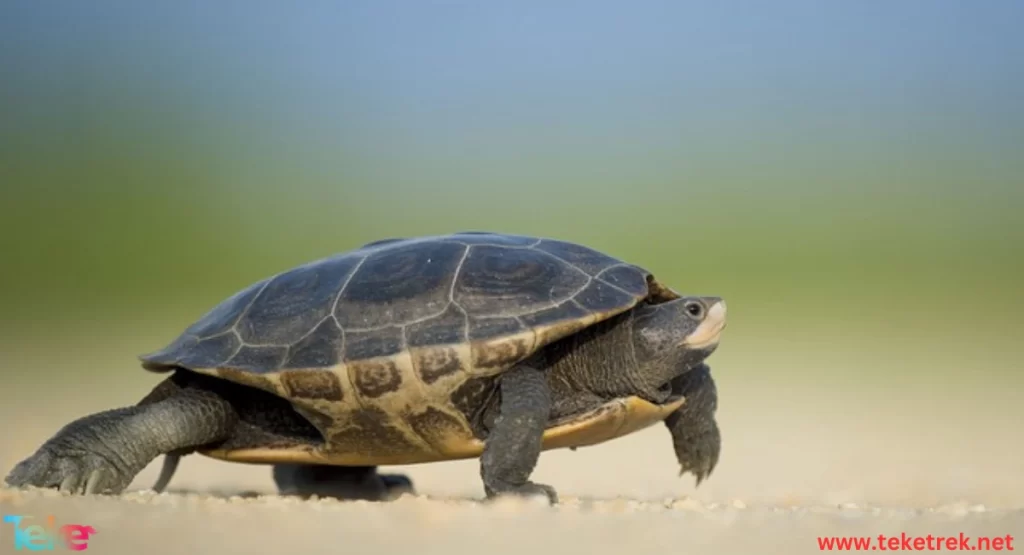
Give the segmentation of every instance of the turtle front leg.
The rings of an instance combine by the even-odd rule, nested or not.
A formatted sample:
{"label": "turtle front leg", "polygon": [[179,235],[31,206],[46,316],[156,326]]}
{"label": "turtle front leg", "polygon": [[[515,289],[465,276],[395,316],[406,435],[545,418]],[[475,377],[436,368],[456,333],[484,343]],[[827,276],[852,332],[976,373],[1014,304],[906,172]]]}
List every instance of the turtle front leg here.
{"label": "turtle front leg", "polygon": [[543,372],[527,366],[520,365],[503,374],[499,382],[501,402],[499,414],[485,442],[485,447],[481,457],[481,473],[487,497],[492,498],[504,495],[533,496],[545,496],[552,504],[557,503],[557,494],[551,486],[530,482],[529,478],[539,459],[544,431],[550,416],[552,404],[551,394]]}
{"label": "turtle front leg", "polygon": [[681,467],[680,475],[690,472],[695,478],[695,485],[698,486],[711,475],[718,462],[721,450],[721,435],[715,416],[717,408],[717,389],[712,377],[710,367],[704,363],[673,380],[672,385],[673,394],[686,396],[685,404],[664,420],[670,432],[676,457]]}
{"label": "turtle front leg", "polygon": [[237,414],[229,403],[214,393],[196,389],[183,389],[157,402],[106,411],[81,418],[70,423],[42,445],[35,453],[15,466],[5,480],[9,486],[53,488],[74,494],[121,493],[150,462],[162,454],[199,447],[226,438],[231,432],[237,420]]}
{"label": "turtle front leg", "polygon": [[280,464],[273,467],[273,478],[281,494],[299,496],[305,498],[315,495],[319,497],[332,497],[338,499],[380,501],[394,499],[405,493],[415,493],[411,479],[404,475],[394,474],[378,474],[376,466],[362,466],[354,467],[308,464]]}

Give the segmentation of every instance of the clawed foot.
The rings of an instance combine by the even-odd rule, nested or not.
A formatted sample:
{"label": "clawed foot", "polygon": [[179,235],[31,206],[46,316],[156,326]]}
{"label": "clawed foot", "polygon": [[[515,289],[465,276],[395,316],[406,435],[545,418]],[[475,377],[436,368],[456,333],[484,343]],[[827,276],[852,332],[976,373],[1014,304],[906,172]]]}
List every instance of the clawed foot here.
{"label": "clawed foot", "polygon": [[666,418],[665,423],[670,432],[676,457],[680,467],[680,476],[689,473],[695,477],[695,487],[699,487],[714,471],[719,461],[722,440],[720,430],[715,417],[717,406],[717,388],[711,374],[711,370],[705,363],[677,377],[672,383],[673,394],[685,397],[686,403]]}
{"label": "clawed foot", "polygon": [[415,490],[411,479],[404,475],[392,474],[378,474],[374,468],[364,467],[337,467],[325,465],[291,465],[284,464],[275,466],[273,476],[281,494],[308,498],[314,495],[321,497],[329,497],[344,500],[388,501],[395,499],[406,493],[414,494]]}
{"label": "clawed foot", "polygon": [[677,459],[680,465],[680,476],[689,473],[695,477],[695,486],[698,486],[711,475],[718,463],[721,447],[721,440],[718,428],[714,427],[682,444],[676,444],[675,448]]}
{"label": "clawed foot", "polygon": [[410,478],[404,475],[394,474],[383,474],[378,476],[386,489],[386,497],[389,499],[397,498],[405,494],[415,495],[415,489]]}
{"label": "clawed foot", "polygon": [[547,485],[530,482],[526,482],[525,484],[517,486],[504,486],[496,488],[489,487],[485,487],[488,499],[492,500],[507,497],[531,499],[538,498],[546,499],[552,505],[558,504],[558,497],[554,488]]}
{"label": "clawed foot", "polygon": [[10,487],[25,487],[56,488],[60,491],[76,495],[87,494],[118,494],[125,490],[134,477],[123,471],[103,457],[92,452],[81,450],[60,450],[50,446],[44,446],[32,456],[15,466],[5,480]]}
{"label": "clawed foot", "polygon": [[279,492],[283,495],[295,496],[309,499],[314,495],[321,498],[332,498],[343,500],[389,501],[397,498],[406,493],[414,493],[411,480],[403,476],[374,476],[360,481],[339,481],[315,484],[291,485],[280,487]]}

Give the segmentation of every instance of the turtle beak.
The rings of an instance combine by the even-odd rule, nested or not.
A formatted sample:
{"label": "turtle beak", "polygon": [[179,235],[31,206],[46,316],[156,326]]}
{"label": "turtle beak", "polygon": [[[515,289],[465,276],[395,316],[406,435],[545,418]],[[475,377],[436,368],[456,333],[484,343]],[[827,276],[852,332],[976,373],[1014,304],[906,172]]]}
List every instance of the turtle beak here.
{"label": "turtle beak", "polygon": [[717,345],[727,322],[727,308],[725,300],[715,297],[710,297],[702,299],[708,308],[704,321],[699,324],[695,330],[684,339],[682,346],[689,349],[705,349]]}

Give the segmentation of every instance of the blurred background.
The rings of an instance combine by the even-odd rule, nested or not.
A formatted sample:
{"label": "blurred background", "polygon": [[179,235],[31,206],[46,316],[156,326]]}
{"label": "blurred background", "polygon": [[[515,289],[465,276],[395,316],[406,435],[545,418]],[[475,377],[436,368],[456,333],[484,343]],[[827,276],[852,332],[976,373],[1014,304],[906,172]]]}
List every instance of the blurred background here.
{"label": "blurred background", "polygon": [[[953,499],[1012,505],[1024,502],[1019,440],[1021,365],[1024,176],[1024,6],[1012,1],[805,2],[764,3],[607,2],[513,3],[426,2],[254,3],[4,2],[0,13],[0,419],[9,424],[0,441],[3,474],[65,423],[83,414],[135,402],[158,382],[139,368],[135,355],[159,348],[215,304],[250,283],[295,265],[387,237],[484,230],[555,237],[583,243],[646,266],[679,291],[723,295],[729,302],[731,322],[712,364],[718,378],[724,446],[720,468],[704,487],[677,477],[667,433],[657,428],[603,447],[544,455],[537,475],[571,496],[694,496],[713,500],[932,503]],[[194,457],[185,461],[174,487],[270,490],[269,469],[231,466]],[[482,496],[475,461],[411,468],[420,490],[431,495]],[[137,486],[147,488],[155,473],[151,468]]]}

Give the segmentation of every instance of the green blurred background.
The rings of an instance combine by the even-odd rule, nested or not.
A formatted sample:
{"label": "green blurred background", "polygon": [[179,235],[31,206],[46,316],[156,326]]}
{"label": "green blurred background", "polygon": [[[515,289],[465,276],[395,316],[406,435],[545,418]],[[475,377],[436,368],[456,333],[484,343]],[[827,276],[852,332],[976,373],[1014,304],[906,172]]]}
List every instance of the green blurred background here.
{"label": "green blurred background", "polygon": [[[77,392],[125,378],[111,402],[133,402],[156,381],[139,370],[134,355],[159,348],[214,304],[257,279],[376,239],[477,229],[556,237],[584,243],[646,266],[680,291],[722,295],[729,301],[731,322],[715,370],[729,383],[907,386],[959,379],[980,388],[978,398],[1019,385],[1024,237],[1024,40],[1020,38],[1021,2],[785,2],[767,3],[461,3],[457,2],[223,3],[5,2],[0,9],[0,360],[7,419],[17,410],[71,417],[48,392],[56,383]],[[43,426],[12,458],[54,430]]]}

